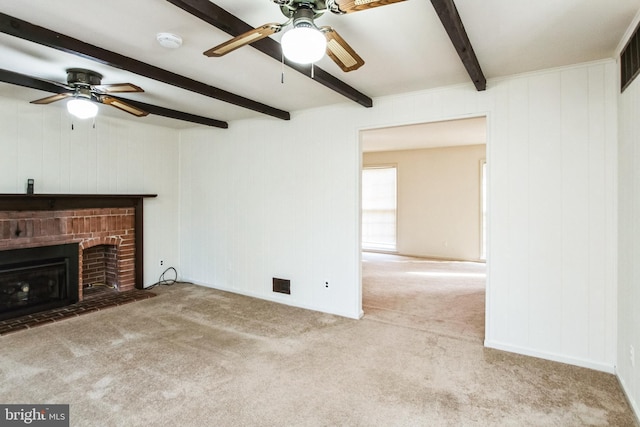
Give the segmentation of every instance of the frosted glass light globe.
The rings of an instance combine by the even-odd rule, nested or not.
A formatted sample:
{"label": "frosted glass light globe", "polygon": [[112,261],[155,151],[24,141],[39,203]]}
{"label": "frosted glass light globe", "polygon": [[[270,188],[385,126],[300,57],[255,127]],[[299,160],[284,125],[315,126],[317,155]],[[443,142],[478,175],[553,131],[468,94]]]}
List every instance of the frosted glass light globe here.
{"label": "frosted glass light globe", "polygon": [[85,99],[81,99],[75,98],[67,101],[67,109],[69,113],[80,119],[92,118],[96,116],[98,111],[98,106],[94,103]]}
{"label": "frosted glass light globe", "polygon": [[321,59],[324,55],[326,51],[326,47],[327,43],[324,34],[315,28],[307,27],[297,27],[286,32],[281,39],[281,43],[284,56],[291,61],[301,64],[308,64],[313,63]]}

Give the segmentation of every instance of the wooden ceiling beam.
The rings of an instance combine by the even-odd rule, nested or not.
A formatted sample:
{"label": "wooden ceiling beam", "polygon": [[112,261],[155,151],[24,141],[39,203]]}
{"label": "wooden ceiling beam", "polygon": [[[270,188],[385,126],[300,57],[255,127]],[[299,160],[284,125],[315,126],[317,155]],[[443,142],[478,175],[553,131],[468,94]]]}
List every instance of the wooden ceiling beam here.
{"label": "wooden ceiling beam", "polygon": [[151,114],[166,117],[183,121],[195,123],[224,129],[228,129],[228,123],[224,121],[214,119],[196,115],[155,105],[149,104],[135,100],[127,99],[110,95],[108,95],[114,98],[119,99],[125,102],[143,110]]}
{"label": "wooden ceiling beam", "polygon": [[0,68],[0,81],[29,88],[57,94],[69,92],[67,89],[45,80],[42,80],[29,76]]}
{"label": "wooden ceiling beam", "polygon": [[[166,0],[170,3],[229,34],[234,37],[253,29],[252,26],[208,0]],[[294,63],[285,59],[285,64],[297,71],[332,90],[365,107],[373,107],[373,100],[317,66],[312,67]],[[282,51],[279,43],[272,38],[268,37],[255,42],[250,45],[265,54],[280,62],[282,61]]]}
{"label": "wooden ceiling beam", "polygon": [[[223,121],[195,115],[179,111],[153,105],[137,101],[109,95],[110,97],[119,99],[134,106],[144,110],[151,114],[204,125],[221,128],[228,129],[228,123]],[[45,80],[7,70],[0,69],[0,81],[33,89],[54,93],[65,93],[70,91],[65,88]]]}
{"label": "wooden ceiling beam", "polygon": [[453,0],[430,0],[465,67],[470,77],[479,92],[486,89],[486,80],[465,29],[457,9]]}
{"label": "wooden ceiling beam", "polygon": [[0,12],[0,32],[65,52],[73,54],[105,65],[124,70],[212,98],[278,118],[285,120],[290,120],[290,113],[229,92],[137,60],[81,41],[53,31],[10,16]]}

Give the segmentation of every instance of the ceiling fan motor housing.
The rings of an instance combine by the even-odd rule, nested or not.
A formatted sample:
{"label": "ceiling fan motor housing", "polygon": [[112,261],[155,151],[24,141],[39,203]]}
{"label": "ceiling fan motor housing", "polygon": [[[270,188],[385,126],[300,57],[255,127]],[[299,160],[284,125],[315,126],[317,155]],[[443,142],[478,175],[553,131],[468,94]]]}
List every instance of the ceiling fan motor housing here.
{"label": "ceiling fan motor housing", "polygon": [[314,26],[313,19],[320,17],[327,9],[325,0],[308,1],[310,0],[272,0],[281,5],[280,6],[281,11],[285,17],[293,19],[294,26],[296,26],[296,22],[300,21],[301,25],[297,26],[310,26],[302,24],[305,22],[310,22],[311,26]]}
{"label": "ceiling fan motor housing", "polygon": [[315,14],[312,9],[304,8],[300,8],[294,12],[293,17],[293,27],[296,28],[316,28],[315,24],[313,20]]}
{"label": "ceiling fan motor housing", "polygon": [[74,87],[81,86],[85,86],[100,85],[101,83],[102,75],[98,73],[89,70],[73,68],[67,70],[67,81],[70,86]]}

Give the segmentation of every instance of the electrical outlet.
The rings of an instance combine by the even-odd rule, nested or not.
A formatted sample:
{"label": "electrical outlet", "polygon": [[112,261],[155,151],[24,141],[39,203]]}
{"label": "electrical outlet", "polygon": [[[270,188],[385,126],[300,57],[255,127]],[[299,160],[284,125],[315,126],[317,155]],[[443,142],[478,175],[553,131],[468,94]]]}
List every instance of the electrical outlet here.
{"label": "electrical outlet", "polygon": [[629,348],[629,356],[632,368],[633,367],[635,367],[635,350],[633,345],[630,345]]}
{"label": "electrical outlet", "polygon": [[326,280],[324,281],[323,282],[323,286],[328,289],[329,287],[329,282],[330,281]]}
{"label": "electrical outlet", "polygon": [[162,259],[160,259],[159,264],[160,266],[164,266],[164,260]]}

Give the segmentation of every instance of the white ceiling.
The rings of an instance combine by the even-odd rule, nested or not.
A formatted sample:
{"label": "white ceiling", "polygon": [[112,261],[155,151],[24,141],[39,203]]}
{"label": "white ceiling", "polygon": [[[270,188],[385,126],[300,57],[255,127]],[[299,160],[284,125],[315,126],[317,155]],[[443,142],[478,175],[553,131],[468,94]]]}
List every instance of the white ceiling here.
{"label": "white ceiling", "polygon": [[[201,53],[231,37],[164,0],[55,0],[0,0],[1,12],[141,61],[289,112],[338,103],[353,102],[291,69],[285,68],[285,84],[280,84],[282,64],[248,46],[220,58],[207,58]],[[482,68],[487,79],[547,68],[612,57],[621,38],[640,8],[640,0],[454,0]],[[361,69],[345,74],[328,58],[321,60],[317,65],[371,98],[400,93],[471,82],[430,2],[425,0],[408,1],[341,16],[328,13],[317,19],[317,24],[333,26],[367,62]],[[54,50],[4,34],[0,34],[0,67],[39,78],[64,82],[67,68],[90,68],[104,75],[103,83],[130,82],[145,88],[145,93],[122,95],[143,102],[229,122],[262,114],[69,54]],[[277,6],[269,0],[214,0],[216,4],[253,26],[285,20]],[[188,123],[158,117],[136,118],[113,108],[101,106],[101,113],[128,119],[158,123],[173,127],[193,126]],[[44,92],[0,83],[0,95],[29,100],[47,96]],[[157,32],[171,32],[181,35],[185,43],[179,50],[169,50],[159,46],[155,39]],[[61,102],[41,108],[62,108]],[[279,40],[281,33],[272,38]]]}
{"label": "white ceiling", "polygon": [[486,144],[486,117],[476,117],[472,118],[443,121],[365,130],[360,132],[361,147],[363,152],[389,151],[473,145]]}

